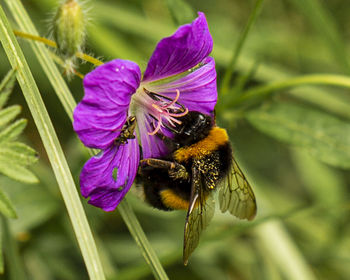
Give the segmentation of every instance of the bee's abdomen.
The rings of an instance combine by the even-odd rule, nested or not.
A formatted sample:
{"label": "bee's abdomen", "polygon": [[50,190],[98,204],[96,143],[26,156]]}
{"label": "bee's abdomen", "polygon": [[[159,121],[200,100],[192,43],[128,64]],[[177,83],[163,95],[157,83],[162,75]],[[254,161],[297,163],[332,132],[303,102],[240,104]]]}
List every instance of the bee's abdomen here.
{"label": "bee's abdomen", "polygon": [[143,169],[141,174],[142,180],[142,186],[146,201],[154,207],[158,209],[163,210],[169,211],[170,210],[187,209],[189,205],[190,193],[190,185],[189,181],[178,180],[174,180],[170,178],[167,170],[152,167],[148,167]]}
{"label": "bee's abdomen", "polygon": [[187,210],[189,207],[189,196],[188,199],[186,199],[182,196],[178,195],[180,194],[173,191],[175,190],[169,189],[163,189],[165,190],[161,190],[159,194],[160,194],[161,201],[164,206],[170,209],[179,210]]}

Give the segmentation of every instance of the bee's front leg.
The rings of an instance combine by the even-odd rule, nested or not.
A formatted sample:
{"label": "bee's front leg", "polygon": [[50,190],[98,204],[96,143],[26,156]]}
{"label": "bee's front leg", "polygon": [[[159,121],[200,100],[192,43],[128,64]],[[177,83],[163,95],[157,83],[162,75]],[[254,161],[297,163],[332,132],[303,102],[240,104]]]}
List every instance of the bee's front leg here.
{"label": "bee's front leg", "polygon": [[161,139],[168,148],[170,151],[174,151],[180,148],[180,144],[176,142],[171,138],[168,137],[161,133],[157,132],[156,135],[157,137]]}
{"label": "bee's front leg", "polygon": [[184,166],[176,162],[163,160],[154,158],[147,158],[149,159],[144,159],[140,161],[142,166],[142,164],[143,164],[156,168],[167,169],[170,177],[175,180],[185,179],[185,180],[189,178],[189,174]]}

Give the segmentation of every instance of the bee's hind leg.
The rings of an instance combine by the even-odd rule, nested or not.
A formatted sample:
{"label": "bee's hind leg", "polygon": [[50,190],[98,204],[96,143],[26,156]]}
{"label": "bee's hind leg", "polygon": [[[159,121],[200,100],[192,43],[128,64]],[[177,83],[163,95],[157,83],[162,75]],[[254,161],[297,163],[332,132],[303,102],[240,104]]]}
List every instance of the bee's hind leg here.
{"label": "bee's hind leg", "polygon": [[188,179],[189,175],[185,167],[182,165],[176,162],[163,160],[154,158],[147,158],[149,159],[145,159],[141,160],[141,165],[145,164],[154,168],[167,169],[170,177],[175,180],[180,179]]}

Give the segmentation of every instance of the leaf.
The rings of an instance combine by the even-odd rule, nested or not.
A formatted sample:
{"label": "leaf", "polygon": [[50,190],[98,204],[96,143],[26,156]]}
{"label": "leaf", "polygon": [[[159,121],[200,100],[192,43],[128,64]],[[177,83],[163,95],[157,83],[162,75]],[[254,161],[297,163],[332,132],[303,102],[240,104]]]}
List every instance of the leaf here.
{"label": "leaf", "polygon": [[5,105],[8,99],[8,98],[12,91],[15,84],[16,76],[16,70],[13,69],[8,72],[8,73],[1,82],[0,85],[0,109]]}
{"label": "leaf", "polygon": [[174,20],[177,25],[185,24],[190,22],[195,18],[195,14],[191,6],[183,0],[167,0],[166,2],[168,6],[170,12]]}
{"label": "leaf", "polygon": [[[16,207],[16,213],[19,218],[11,221],[11,228],[14,234],[16,234],[30,231],[44,224],[52,219],[56,215],[62,211],[61,204],[58,197],[49,190],[47,185],[40,182],[39,185],[24,185],[23,183],[16,181],[4,176],[0,176],[0,184],[1,188],[11,199],[11,200]],[[53,177],[52,172],[48,173]]]}
{"label": "leaf", "polygon": [[320,162],[313,157],[312,157],[302,149],[295,149],[292,154],[292,159],[294,160],[296,168],[298,172],[298,176],[303,181],[304,185],[314,200],[320,204],[333,210],[339,208],[346,203],[346,182],[340,171],[330,167]]}
{"label": "leaf", "polygon": [[0,188],[0,211],[5,217],[10,218],[17,218],[17,215],[14,207],[12,203],[3,191]]}
{"label": "leaf", "polygon": [[29,165],[34,163],[37,162],[38,158],[36,151],[24,144],[19,142],[12,142],[8,143],[5,143],[1,145],[0,146],[0,161],[7,162],[5,161],[21,165]]}
{"label": "leaf", "polygon": [[21,111],[21,107],[18,105],[14,105],[0,111],[0,126],[4,126],[5,125],[14,119]]}
{"label": "leaf", "polygon": [[23,119],[19,119],[21,120],[18,120],[0,132],[0,144],[3,142],[13,140],[15,140],[22,132],[26,126],[27,124],[27,120]]}
{"label": "leaf", "polygon": [[17,180],[26,183],[35,183],[39,182],[38,178],[30,171],[25,167],[21,165],[13,163],[9,164],[6,161],[0,160],[0,173],[1,173],[15,180]]}
{"label": "leaf", "polygon": [[256,128],[262,132],[287,143],[306,148],[313,156],[326,163],[339,167],[346,168],[350,168],[350,124],[334,117],[332,115],[301,105],[279,103],[275,103],[268,106],[252,111],[247,114],[248,121]]}

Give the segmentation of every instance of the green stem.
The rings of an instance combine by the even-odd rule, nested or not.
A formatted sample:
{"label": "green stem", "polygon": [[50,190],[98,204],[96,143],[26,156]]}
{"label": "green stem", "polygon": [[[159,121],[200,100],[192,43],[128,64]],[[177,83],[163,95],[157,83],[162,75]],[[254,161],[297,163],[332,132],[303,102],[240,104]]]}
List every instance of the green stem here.
{"label": "green stem", "polygon": [[150,267],[153,273],[156,277],[156,279],[163,280],[168,279],[168,278],[155,253],[153,249],[150,245],[136,217],[129,204],[125,198],[119,205],[118,209],[131,233],[133,235],[136,242],[139,247],[141,247],[143,256]]}
{"label": "green stem", "polygon": [[258,15],[260,11],[262,6],[263,0],[257,0],[255,4],[254,8],[243,31],[240,36],[234,49],[232,58],[229,64],[228,64],[226,72],[225,72],[221,86],[221,93],[224,95],[228,93],[229,89],[229,85],[231,78],[231,77],[234,72],[237,61],[244,43],[246,40],[248,34]]}
{"label": "green stem", "polygon": [[79,244],[89,275],[91,279],[105,279],[102,267],[91,231],[71,174],[66,160],[54,129],[36,84],[24,56],[14,35],[11,27],[1,6],[0,7],[0,39],[12,67],[18,70],[17,78],[42,140],[59,186]]}
{"label": "green stem", "polygon": [[272,220],[255,228],[254,233],[256,238],[256,242],[263,248],[264,255],[273,261],[281,271],[283,275],[283,279],[294,280],[296,279],[301,280],[316,280],[316,277],[306,260],[295,244],[294,240],[290,236],[282,223],[277,220]]}
{"label": "green stem", "polygon": [[9,275],[9,279],[14,280],[22,280],[27,279],[22,261],[19,255],[18,245],[13,236],[11,232],[7,218],[0,214],[1,218],[1,228],[3,235],[3,240],[4,248],[6,259],[6,267],[8,270]]}
{"label": "green stem", "polygon": [[[18,37],[24,38],[27,39],[34,41],[40,42],[48,46],[55,48],[57,48],[57,46],[56,42],[40,36],[26,33],[21,31],[14,30],[14,34]],[[74,55],[77,57],[83,60],[91,63],[95,65],[96,66],[102,65],[104,63],[103,62],[93,57],[81,52],[78,52]]]}
{"label": "green stem", "polygon": [[[131,234],[140,248],[141,251],[147,263],[149,264],[156,279],[168,279],[164,270],[151,245],[145,235],[131,207],[126,202],[120,204],[117,209],[118,209]],[[35,42],[31,42],[34,51],[43,68],[64,108],[71,121],[74,119],[72,117],[74,108],[76,107],[76,103],[71,93],[57,68],[52,60],[46,47],[42,44],[38,44]],[[31,20],[20,1],[18,0],[5,0],[17,23],[22,30],[35,36],[37,36],[38,33]],[[95,154],[91,149],[89,153],[93,156]],[[123,201],[127,201],[125,197]]]}
{"label": "green stem", "polygon": [[228,107],[235,106],[244,102],[259,98],[263,98],[275,91],[280,90],[284,90],[289,88],[294,87],[309,85],[328,85],[339,86],[343,87],[350,88],[350,77],[346,76],[327,74],[311,74],[275,82],[269,84],[256,87],[248,90],[243,93],[238,99],[234,99],[227,104],[226,108]]}

